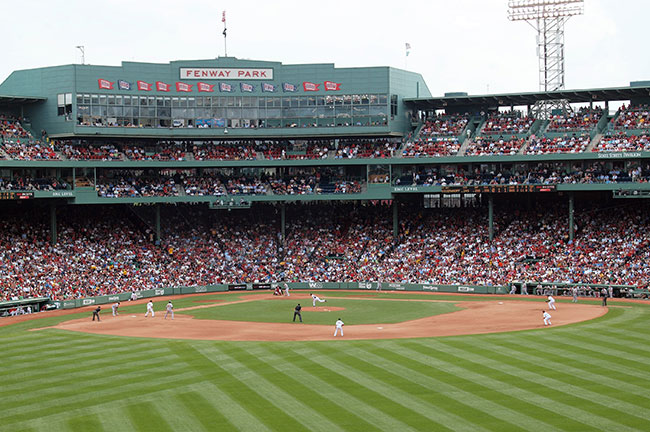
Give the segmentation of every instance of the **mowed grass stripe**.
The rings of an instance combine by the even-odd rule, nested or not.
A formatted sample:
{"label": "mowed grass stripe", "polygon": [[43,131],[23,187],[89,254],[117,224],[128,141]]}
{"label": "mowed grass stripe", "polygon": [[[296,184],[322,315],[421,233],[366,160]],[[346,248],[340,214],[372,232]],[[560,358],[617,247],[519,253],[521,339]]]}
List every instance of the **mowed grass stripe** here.
{"label": "mowed grass stripe", "polygon": [[177,405],[171,412],[177,411],[181,408],[188,413],[192,414],[205,431],[211,431],[218,428],[221,431],[234,431],[238,429],[218,410],[198,391],[192,391],[188,392],[183,392],[175,396],[180,405]]}
{"label": "mowed grass stripe", "polygon": [[[639,423],[640,418],[631,413],[620,410],[616,407],[626,406],[631,408],[630,404],[573,384],[577,378],[543,366],[542,362],[533,363],[525,357],[522,359],[504,354],[500,351],[491,351],[489,357],[485,356],[476,363],[485,367],[506,367],[506,371],[518,380],[534,385],[546,396],[568,406],[577,411],[585,411],[586,416],[580,417],[580,421],[589,424],[588,417],[598,420],[598,427],[604,427],[610,430],[634,430]],[[485,348],[485,343],[458,339],[446,340],[442,343],[448,347],[446,352],[462,358],[468,358],[468,354]],[[553,377],[561,375],[564,381]]]}
{"label": "mowed grass stripe", "polygon": [[[540,349],[536,352],[532,352],[524,351],[516,344],[516,350],[511,350],[508,345],[503,343],[499,345],[503,351],[521,358],[528,354],[528,361],[532,362],[541,360],[544,367],[553,372],[558,371],[584,380],[587,387],[594,384],[614,389],[614,392],[622,390],[639,398],[645,398],[649,397],[648,386],[638,380],[640,378],[618,371],[613,377],[611,370],[616,366],[603,361],[601,366],[595,367],[594,359],[581,356],[572,355],[564,351],[546,349],[547,345],[527,342],[527,349]],[[584,367],[577,367],[572,365],[581,365]],[[589,364],[588,369],[583,366]]]}
{"label": "mowed grass stripe", "polygon": [[[500,431],[505,430],[517,430],[522,429],[506,419],[495,417],[481,405],[482,400],[459,388],[444,385],[439,381],[419,373],[419,369],[409,369],[384,357],[373,354],[370,350],[350,347],[342,353],[337,354],[337,360],[353,368],[357,371],[382,381],[430,406],[429,410],[443,410],[451,415],[455,415],[488,430]],[[322,344],[317,347],[321,353],[327,354],[327,350]],[[426,405],[422,405],[421,411],[426,411]]]}
{"label": "mowed grass stripe", "polygon": [[619,352],[616,356],[614,352],[599,355],[598,346],[593,344],[586,344],[587,348],[579,347],[575,345],[565,344],[562,339],[561,341],[546,338],[541,340],[537,339],[527,341],[526,346],[521,346],[519,341],[514,341],[508,337],[501,339],[501,343],[516,347],[518,351],[528,352],[533,355],[546,356],[550,357],[559,356],[579,361],[577,364],[590,364],[597,362],[603,366],[605,370],[616,370],[623,378],[641,385],[650,378],[645,370],[644,366],[645,362],[632,362],[626,361],[622,358],[623,354]]}
{"label": "mowed grass stripe", "polygon": [[368,375],[355,369],[351,369],[350,366],[334,359],[340,356],[344,346],[340,347],[337,353],[324,354],[319,351],[317,344],[310,344],[309,347],[300,348],[293,350],[305,358],[311,358],[317,364],[333,372],[335,382],[342,382],[348,388],[357,388],[361,391],[360,398],[370,401],[376,406],[393,416],[418,430],[438,430],[442,429],[458,431],[487,430],[479,425],[468,421],[463,418],[437,406],[433,406],[427,403],[416,401],[411,393],[402,390],[392,385],[383,378]]}
{"label": "mowed grass stripe", "polygon": [[[239,346],[231,345],[227,350],[221,349],[232,358],[242,364],[255,364],[255,369],[259,377],[277,388],[281,389],[299,402],[296,408],[301,419],[310,411],[316,414],[310,414],[306,417],[315,416],[314,420],[317,424],[315,428],[305,421],[311,430],[352,430],[351,428],[361,431],[370,431],[374,429],[371,425],[341,406],[326,398],[321,396],[317,390],[276,369],[272,363],[264,361],[264,357],[259,355],[259,350],[251,351],[245,350]],[[302,405],[306,406],[307,410],[303,410]],[[336,416],[331,415],[336,412]]]}
{"label": "mowed grass stripe", "polygon": [[[627,329],[615,329],[608,328],[599,330],[599,334],[604,338],[601,340],[605,343],[618,343],[622,341],[626,341],[628,345],[646,354],[650,354],[650,347],[647,346],[647,333],[637,332],[633,332]],[[575,334],[579,336],[580,332]]]}
{"label": "mowed grass stripe", "polygon": [[202,348],[200,352],[209,357],[214,353],[220,353],[226,356],[226,360],[220,363],[224,370],[235,376],[259,395],[284,411],[288,416],[298,419],[308,430],[316,432],[338,431],[342,429],[336,424],[332,422],[318,410],[305,403],[291,394],[292,389],[280,387],[266,378],[266,374],[258,373],[264,371],[260,366],[258,359],[235,345],[224,345],[217,349],[213,347]]}
{"label": "mowed grass stripe", "polygon": [[[370,430],[374,428],[381,430],[411,432],[416,430],[396,418],[389,415],[383,410],[376,407],[374,403],[369,403],[368,398],[363,396],[361,392],[353,392],[336,386],[336,382],[332,383],[328,378],[332,375],[330,369],[321,374],[321,367],[313,367],[314,363],[310,361],[305,362],[303,357],[297,354],[280,344],[265,344],[263,353],[274,366],[278,370],[287,375],[291,375],[298,381],[312,384],[324,398],[345,407],[354,408],[354,413],[373,426]],[[361,394],[360,398],[356,394]]]}
{"label": "mowed grass stripe", "polygon": [[267,432],[271,430],[256,417],[252,415],[248,409],[243,407],[240,403],[229,396],[224,392],[215,384],[211,382],[203,381],[202,383],[190,386],[185,389],[192,390],[205,396],[207,402],[233,425],[237,431],[246,431]]}
{"label": "mowed grass stripe", "polygon": [[[185,391],[184,387],[178,388],[174,386],[167,391],[161,392],[155,395],[149,396],[145,396],[143,399],[148,401],[156,406],[160,416],[167,422],[173,431],[209,431],[214,430],[216,425],[220,431],[222,428],[216,424],[205,430],[202,423],[193,412],[185,409],[181,409],[181,404],[177,396],[179,391]],[[208,416],[209,412],[200,414],[200,416]]]}
{"label": "mowed grass stripe", "polygon": [[217,362],[205,354],[200,350],[206,348],[206,344],[199,344],[182,343],[173,345],[174,349],[183,360],[199,372],[213,371],[209,374],[218,374],[220,378],[218,385],[220,389],[227,393],[229,397],[235,400],[271,429],[285,429],[295,431],[308,430],[295,419],[291,417],[280,407],[259,395],[251,388],[235,376],[229,373]]}
{"label": "mowed grass stripe", "polygon": [[83,380],[90,379],[97,376],[98,371],[105,375],[120,374],[124,369],[124,364],[127,364],[129,368],[141,367],[143,369],[150,367],[155,367],[174,361],[174,356],[157,357],[155,362],[151,362],[151,358],[148,354],[137,357],[129,358],[122,357],[123,364],[116,364],[114,358],[104,358],[101,360],[90,362],[83,361],[83,369],[76,369],[71,372],[69,367],[64,368],[46,369],[34,374],[17,374],[16,378],[5,381],[0,389],[0,405],[3,397],[11,396],[18,391],[26,393],[34,390],[38,390],[42,389],[42,380],[46,378],[49,386],[55,386],[64,385],[72,379],[77,380]]}
{"label": "mowed grass stripe", "polygon": [[[542,406],[553,407],[564,404],[575,406],[571,411],[571,419],[589,427],[577,427],[567,430],[597,430],[608,431],[612,429],[604,418],[602,421],[590,413],[580,409],[580,402],[570,401],[571,395],[567,394],[557,394],[547,391],[546,387],[526,378],[515,369],[511,368],[509,364],[494,359],[495,353],[488,350],[478,353],[479,349],[477,348],[469,352],[448,346],[444,340],[428,340],[424,341],[416,341],[412,343],[431,351],[432,355],[443,356],[451,362],[470,368],[475,368],[481,370],[485,373],[489,372],[494,377],[517,387],[524,391],[538,395],[537,399]],[[473,338],[469,338],[468,344],[475,343]],[[532,403],[536,398],[528,398]],[[526,363],[529,368],[535,365]]]}
{"label": "mowed grass stripe", "polygon": [[132,404],[126,406],[124,411],[131,421],[139,431],[173,432],[174,430],[169,424],[161,415],[154,404],[149,402],[141,402]]}
{"label": "mowed grass stripe", "polygon": [[99,418],[96,414],[89,414],[81,416],[76,416],[68,419],[67,424],[67,429],[72,432],[104,431],[104,429]]}
{"label": "mowed grass stripe", "polygon": [[51,399],[33,403],[29,406],[21,406],[14,408],[8,413],[4,413],[3,419],[6,423],[19,422],[25,418],[42,417],[53,415],[80,408],[87,408],[112,402],[123,400],[126,394],[130,397],[141,396],[156,392],[173,385],[180,386],[198,382],[198,374],[192,370],[173,376],[168,376],[166,382],[162,383],[154,379],[143,382],[112,383],[101,388],[88,386],[84,387],[77,384],[66,389],[65,396],[59,399],[55,394]]}
{"label": "mowed grass stripe", "polygon": [[[87,344],[85,349],[65,351],[59,354],[56,352],[49,352],[45,349],[41,354],[30,358],[34,361],[26,361],[19,359],[13,360],[11,370],[5,370],[0,373],[0,377],[22,373],[26,372],[31,373],[36,369],[40,369],[44,364],[52,368],[61,365],[63,366],[75,363],[82,359],[87,360],[107,358],[107,356],[116,357],[123,355],[137,355],[134,351],[134,345],[116,347],[109,345],[98,344],[96,341],[89,349]],[[163,348],[146,350],[146,352],[160,353]]]}
{"label": "mowed grass stripe", "polygon": [[[349,349],[348,353],[382,367],[387,368],[398,375],[427,387],[435,389],[434,398],[440,393],[450,398],[457,400],[460,405],[467,404],[513,425],[529,430],[543,430],[554,426],[546,421],[553,412],[539,408],[531,403],[523,402],[507,394],[508,390],[503,388],[503,383],[489,387],[483,384],[485,377],[470,370],[465,370],[458,374],[451,374],[442,370],[437,364],[434,369],[432,362],[427,360],[421,361],[423,356],[418,353],[412,352],[418,359],[401,354],[405,349],[398,343],[386,343],[381,345],[363,346],[360,350]],[[495,391],[498,395],[489,398],[481,396]],[[519,410],[513,410],[514,406],[525,409]]]}
{"label": "mowed grass stripe", "polygon": [[143,367],[122,366],[122,370],[116,372],[112,375],[108,375],[102,370],[92,369],[93,374],[88,379],[84,380],[76,376],[76,365],[70,365],[67,370],[57,372],[68,379],[58,385],[51,385],[46,388],[37,385],[26,389],[20,393],[0,398],[5,409],[17,406],[27,406],[34,403],[38,404],[45,398],[55,397],[60,400],[68,396],[73,396],[84,392],[84,387],[91,383],[96,387],[109,386],[118,386],[134,382],[150,380],[157,381],[158,374],[167,373],[176,374],[178,369],[173,366],[172,357],[167,361],[159,362]]}
{"label": "mowed grass stripe", "polygon": [[587,337],[583,335],[565,335],[559,343],[570,346],[583,347],[588,350],[595,351],[606,354],[623,356],[626,361],[631,363],[647,361],[650,356],[650,352],[645,350],[639,349],[635,346],[639,343],[635,341],[626,341],[624,337],[618,338],[607,338],[602,336],[599,331],[598,335],[591,337]]}
{"label": "mowed grass stripe", "polygon": [[[498,371],[494,371],[471,362],[441,353],[427,346],[411,342],[400,342],[399,347],[399,354],[428,366],[431,374],[435,374],[437,378],[452,383],[467,380],[487,389],[476,388],[472,392],[486,395],[496,403],[505,404],[528,416],[551,425],[551,428],[559,430],[588,430],[587,425],[551,408],[555,405],[554,401],[542,396],[537,392],[522,388],[513,384],[512,378]],[[471,384],[465,388],[474,388]]]}

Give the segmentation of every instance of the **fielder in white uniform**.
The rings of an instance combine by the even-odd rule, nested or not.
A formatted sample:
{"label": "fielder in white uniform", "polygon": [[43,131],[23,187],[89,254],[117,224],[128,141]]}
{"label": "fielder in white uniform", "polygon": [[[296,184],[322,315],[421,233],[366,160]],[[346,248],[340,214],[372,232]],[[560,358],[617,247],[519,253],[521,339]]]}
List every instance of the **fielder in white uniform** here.
{"label": "fielder in white uniform", "polygon": [[544,325],[552,325],[551,320],[550,322],[551,316],[548,312],[544,311],[543,310],[543,315]]}
{"label": "fielder in white uniform", "polygon": [[165,320],[170,313],[172,321],[174,318],[173,306],[171,299],[166,306],[166,313],[164,317]]}
{"label": "fielder in white uniform", "polygon": [[117,311],[120,304],[120,302],[116,302],[111,306],[112,308],[112,316],[116,316],[119,315]]}
{"label": "fielder in white uniform", "polygon": [[153,302],[150,300],[147,304],[147,310],[145,314],[145,317],[147,317],[150,312],[151,314],[152,319],[155,315],[153,308]]}
{"label": "fielder in white uniform", "polygon": [[325,302],[328,300],[324,300],[320,298],[314,294],[310,293],[311,296],[313,300],[313,307],[315,307],[316,301],[321,302]]}
{"label": "fielder in white uniform", "polygon": [[343,329],[344,324],[340,317],[338,319],[335,324],[336,327],[335,330],[334,336],[337,336],[338,331],[340,330],[341,336],[344,336]]}
{"label": "fielder in white uniform", "polygon": [[289,287],[287,283],[282,284],[284,285],[285,294],[286,296],[290,296],[289,291]]}
{"label": "fielder in white uniform", "polygon": [[556,310],[555,304],[555,300],[550,294],[547,299],[548,304],[550,309],[555,310]]}

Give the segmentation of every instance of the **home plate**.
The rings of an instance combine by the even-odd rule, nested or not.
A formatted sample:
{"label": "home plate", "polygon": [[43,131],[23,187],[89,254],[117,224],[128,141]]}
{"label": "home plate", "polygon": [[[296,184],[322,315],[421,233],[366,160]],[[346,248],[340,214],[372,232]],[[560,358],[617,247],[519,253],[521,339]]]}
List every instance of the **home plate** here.
{"label": "home plate", "polygon": [[378,330],[382,330],[384,328],[382,327],[377,327]]}

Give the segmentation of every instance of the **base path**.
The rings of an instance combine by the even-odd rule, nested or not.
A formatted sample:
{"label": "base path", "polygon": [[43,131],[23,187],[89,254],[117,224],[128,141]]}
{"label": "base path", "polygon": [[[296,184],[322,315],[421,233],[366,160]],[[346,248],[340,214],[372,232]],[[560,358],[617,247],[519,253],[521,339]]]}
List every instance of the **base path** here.
{"label": "base path", "polygon": [[[333,337],[334,325],[315,325],[295,323],[270,323],[196,319],[176,312],[175,320],[163,319],[164,313],[158,313],[155,318],[146,318],[141,314],[125,314],[117,317],[103,316],[101,323],[93,322],[88,318],[67,321],[50,328],[80,332],[110,335],[152,338],[241,341],[311,341],[341,339],[354,340],[428,337],[492,333],[544,328],[541,311],[547,308],[544,302],[491,300],[487,301],[459,301],[454,303],[464,310],[393,324],[344,325],[345,337]],[[579,322],[599,317],[607,313],[607,308],[596,305],[561,303],[558,310],[551,311],[553,327]]]}

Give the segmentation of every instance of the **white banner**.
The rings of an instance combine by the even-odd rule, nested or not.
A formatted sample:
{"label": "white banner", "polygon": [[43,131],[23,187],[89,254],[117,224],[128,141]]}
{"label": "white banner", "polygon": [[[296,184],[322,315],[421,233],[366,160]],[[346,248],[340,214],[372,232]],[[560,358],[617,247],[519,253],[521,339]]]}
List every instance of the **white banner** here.
{"label": "white banner", "polygon": [[273,80],[273,68],[180,68],[180,80],[200,79],[204,80],[208,79],[233,80]]}

